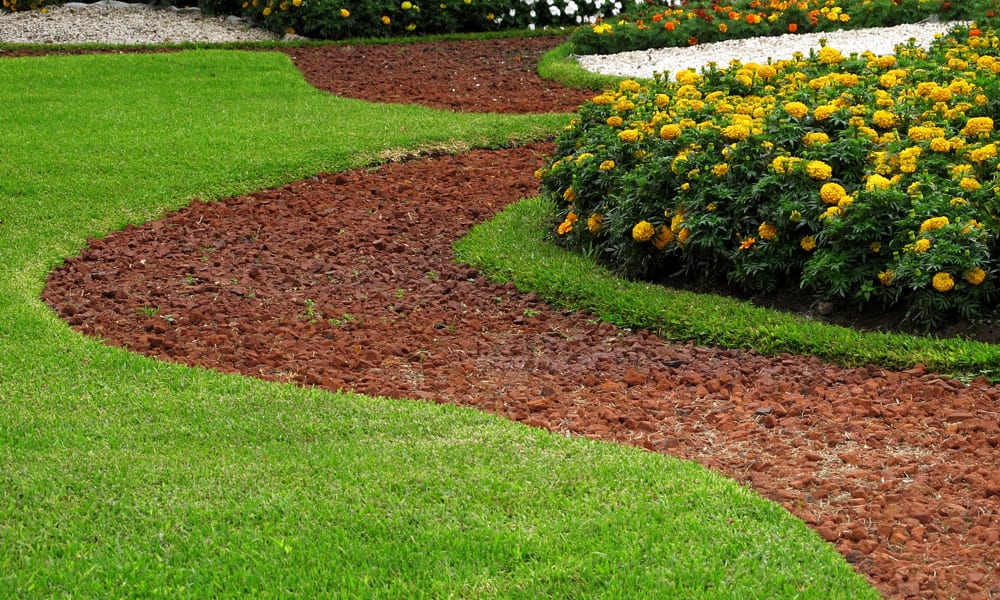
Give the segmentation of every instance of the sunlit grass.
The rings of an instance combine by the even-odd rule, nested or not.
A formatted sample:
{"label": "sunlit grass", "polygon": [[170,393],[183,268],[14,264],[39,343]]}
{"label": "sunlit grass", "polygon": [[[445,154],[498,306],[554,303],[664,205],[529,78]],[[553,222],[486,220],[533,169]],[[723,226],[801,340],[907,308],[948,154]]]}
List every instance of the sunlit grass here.
{"label": "sunlit grass", "polygon": [[198,197],[212,199],[366,163],[390,150],[500,144],[552,135],[567,122],[567,115],[531,116],[462,115],[332,98],[309,87],[282,54],[198,51],[173,54],[0,59],[0,99],[4,108],[0,142],[0,523],[0,592],[5,597],[460,597],[873,598],[877,595],[830,546],[778,507],[696,465],[627,448],[554,435],[465,409],[296,388],[169,364],[101,345],[72,332],[39,299],[47,272],[94,236],[157,217]]}

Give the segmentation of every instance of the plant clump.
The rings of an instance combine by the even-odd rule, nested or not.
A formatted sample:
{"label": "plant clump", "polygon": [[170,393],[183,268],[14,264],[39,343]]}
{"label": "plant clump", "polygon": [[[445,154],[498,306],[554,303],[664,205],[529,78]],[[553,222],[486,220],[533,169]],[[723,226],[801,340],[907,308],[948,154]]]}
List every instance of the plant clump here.
{"label": "plant clump", "polygon": [[715,0],[682,0],[678,2],[655,2],[624,6],[623,13],[612,18],[600,18],[592,25],[578,28],[572,35],[572,41],[578,54],[604,54],[653,48],[680,47],[735,39],[786,34],[818,33],[866,27],[886,27],[937,18],[946,21],[976,21],[982,26],[995,19],[996,0],[782,0],[736,0],[726,3]]}
{"label": "plant clump", "polygon": [[[282,33],[296,33],[315,39],[382,38],[394,36],[496,31],[510,29],[532,29],[553,26],[575,26],[613,16],[624,7],[622,1],[592,0],[435,0],[429,3],[418,0],[384,0],[373,2],[355,2],[343,0],[246,0],[242,5],[242,13],[270,30]],[[624,0],[634,4],[643,0]]]}
{"label": "plant clump", "polygon": [[832,47],[771,64],[733,62],[726,67],[684,71],[643,84],[629,79],[591,99],[558,138],[554,157],[537,174],[554,213],[553,235],[563,246],[593,255],[624,276],[651,279],[677,275],[706,284],[730,286],[750,296],[801,287],[821,302],[862,307],[903,308],[908,321],[930,329],[960,317],[971,319],[990,314],[996,301],[1000,221],[999,135],[992,115],[1000,114],[1000,38],[993,32],[960,26],[926,50],[910,45],[897,46],[895,54],[845,56]]}

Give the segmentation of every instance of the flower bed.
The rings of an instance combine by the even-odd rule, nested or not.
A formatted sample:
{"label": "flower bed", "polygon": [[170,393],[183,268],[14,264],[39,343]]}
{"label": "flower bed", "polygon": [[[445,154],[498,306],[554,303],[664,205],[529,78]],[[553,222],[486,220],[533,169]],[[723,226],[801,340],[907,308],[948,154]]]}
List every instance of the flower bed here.
{"label": "flower bed", "polygon": [[992,0],[964,0],[958,3],[947,0],[735,0],[727,4],[714,0],[683,0],[679,2],[660,2],[623,7],[625,12],[611,20],[603,19],[588,27],[581,27],[571,36],[578,54],[604,54],[651,48],[677,47],[735,39],[784,34],[828,32],[846,28],[883,27],[936,18],[949,21],[976,21],[982,26],[995,18],[996,2]]}
{"label": "flower bed", "polygon": [[956,317],[979,318],[994,310],[998,248],[998,135],[991,117],[1000,109],[1000,37],[974,28],[958,28],[927,51],[911,46],[899,46],[895,55],[846,57],[829,46],[810,56],[767,65],[732,63],[728,68],[685,71],[643,85],[629,80],[586,103],[558,140],[554,159],[538,174],[557,214],[553,233],[564,246],[592,254],[626,276],[651,279],[679,273],[693,279],[727,284],[752,295],[802,287],[821,301],[861,306],[904,307],[908,320],[925,327],[938,326]]}

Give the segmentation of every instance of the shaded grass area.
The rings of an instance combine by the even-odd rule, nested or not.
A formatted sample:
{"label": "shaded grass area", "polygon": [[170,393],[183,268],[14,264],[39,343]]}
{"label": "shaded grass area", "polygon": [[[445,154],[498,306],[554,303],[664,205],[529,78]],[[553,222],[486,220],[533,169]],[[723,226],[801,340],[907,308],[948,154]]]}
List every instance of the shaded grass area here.
{"label": "shaded grass area", "polygon": [[513,282],[522,290],[536,292],[547,301],[562,307],[591,312],[622,327],[644,327],[669,339],[695,341],[702,344],[755,349],[766,354],[790,353],[817,356],[847,366],[876,365],[891,368],[908,368],[918,364],[956,376],[1000,378],[1000,346],[953,338],[943,339],[902,334],[864,332],[758,307],[732,298],[671,289],[652,283],[627,281],[615,276],[593,259],[560,248],[549,239],[553,211],[541,197],[518,202],[487,223],[481,224],[455,245],[459,258],[475,266],[496,281]]}
{"label": "shaded grass area", "polygon": [[549,136],[565,124],[567,115],[528,116],[464,115],[332,98],[307,86],[284,54],[195,51],[174,54],[62,56],[0,60],[0,99],[5,107],[0,137],[0,513],[0,590],[4,597],[248,597],[458,597],[873,598],[877,595],[830,546],[779,507],[691,463],[622,447],[554,435],[465,409],[284,386],[156,361],[72,333],[39,299],[47,271],[98,235],[157,217],[198,197],[212,199],[377,161],[384,154],[458,145],[494,145]]}

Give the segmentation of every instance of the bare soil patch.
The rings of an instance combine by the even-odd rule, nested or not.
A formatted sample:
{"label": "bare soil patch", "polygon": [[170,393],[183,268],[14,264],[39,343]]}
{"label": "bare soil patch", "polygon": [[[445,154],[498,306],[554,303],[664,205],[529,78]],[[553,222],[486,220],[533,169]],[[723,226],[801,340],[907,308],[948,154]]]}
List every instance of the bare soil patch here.
{"label": "bare soil patch", "polygon": [[[476,223],[538,189],[533,173],[551,146],[538,143],[517,148],[424,158],[368,170],[323,174],[281,187],[213,203],[196,203],[158,221],[110,234],[52,273],[43,298],[78,331],[158,358],[278,381],[469,406],[552,431],[628,444],[693,460],[736,479],[787,508],[837,548],[887,598],[1000,598],[1000,389],[981,379],[967,385],[918,368],[896,373],[875,368],[844,369],[804,356],[760,356],[752,350],[727,350],[666,341],[648,332],[623,330],[584,314],[558,311],[508,285],[491,285],[471,267],[455,264],[451,244]],[[418,44],[401,47],[310,48],[287,51],[313,84],[332,93],[378,101],[415,102],[456,110],[537,111],[570,110],[591,93],[563,89],[532,74],[539,54],[562,40],[542,37],[536,40]]]}

